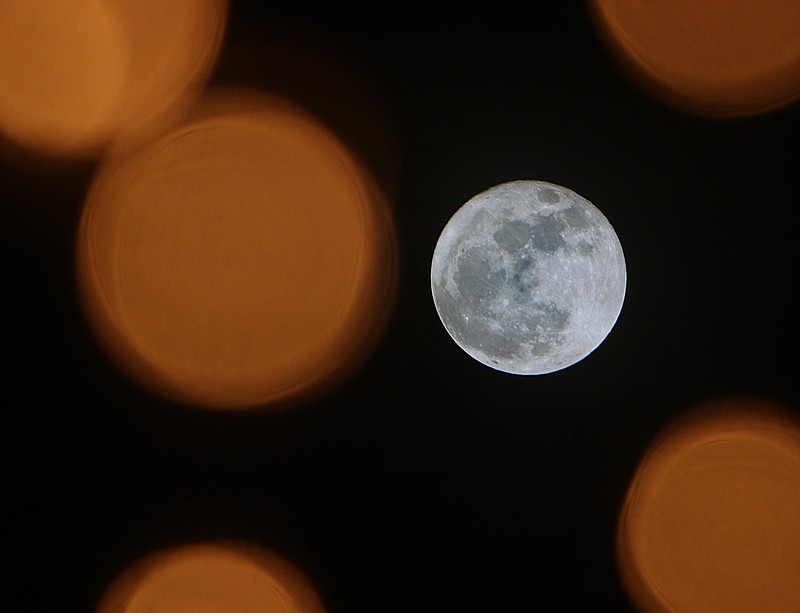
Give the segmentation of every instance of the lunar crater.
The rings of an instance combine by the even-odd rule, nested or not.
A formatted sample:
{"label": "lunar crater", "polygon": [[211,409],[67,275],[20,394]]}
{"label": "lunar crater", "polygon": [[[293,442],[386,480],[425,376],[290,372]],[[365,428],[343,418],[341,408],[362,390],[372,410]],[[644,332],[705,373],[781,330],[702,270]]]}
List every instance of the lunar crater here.
{"label": "lunar crater", "polygon": [[444,229],[435,250],[431,271],[431,284],[435,307],[446,329],[459,346],[478,361],[502,371],[520,374],[542,374],[564,368],[584,358],[601,343],[616,322],[624,298],[626,275],[623,252],[613,228],[600,211],[587,200],[562,186],[536,181],[518,181],[497,186],[473,198],[457,211]]}

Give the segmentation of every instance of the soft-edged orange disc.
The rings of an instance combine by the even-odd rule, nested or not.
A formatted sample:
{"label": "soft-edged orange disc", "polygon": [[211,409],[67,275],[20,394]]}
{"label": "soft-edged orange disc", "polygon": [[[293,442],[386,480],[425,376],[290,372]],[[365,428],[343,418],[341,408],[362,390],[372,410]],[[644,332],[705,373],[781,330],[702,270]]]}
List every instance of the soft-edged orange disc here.
{"label": "soft-edged orange disc", "polygon": [[800,430],[789,412],[769,403],[742,399],[707,403],[671,427],[647,452],[631,484],[620,515],[618,534],[618,556],[623,582],[640,610],[647,613],[705,611],[790,613],[797,611],[800,600]]}
{"label": "soft-edged orange disc", "polygon": [[100,171],[87,197],[77,243],[77,272],[87,314],[104,345],[124,370],[149,388],[183,402],[214,407],[247,407],[286,401],[341,379],[366,353],[377,338],[390,311],[396,280],[394,231],[388,209],[372,181],[340,141],[306,113],[287,103],[261,94],[225,92],[210,97],[191,122],[134,155],[111,162]]}
{"label": "soft-edged orange disc", "polygon": [[660,99],[685,110],[711,116],[745,116],[768,111],[795,101],[800,95],[800,3],[793,0],[668,0],[589,0],[599,28],[623,63],[643,86]]}
{"label": "soft-edged orange disc", "polygon": [[4,0],[0,14],[0,132],[17,144],[48,155],[79,156],[93,153],[111,145],[123,147],[127,141],[142,140],[161,129],[160,125],[185,106],[195,87],[202,84],[216,60],[226,22],[227,0]]}
{"label": "soft-edged orange disc", "polygon": [[323,613],[324,608],[314,589],[298,570],[280,557],[251,546],[205,544],[188,546],[152,555],[136,563],[110,585],[96,609],[96,613]]}

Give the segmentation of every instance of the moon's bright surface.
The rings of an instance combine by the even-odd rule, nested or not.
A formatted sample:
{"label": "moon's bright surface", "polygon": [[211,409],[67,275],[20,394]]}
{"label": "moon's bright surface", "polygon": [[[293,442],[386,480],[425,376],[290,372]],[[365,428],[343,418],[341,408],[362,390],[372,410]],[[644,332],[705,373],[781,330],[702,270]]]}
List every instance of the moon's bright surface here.
{"label": "moon's bright surface", "polygon": [[432,296],[441,321],[455,342],[472,357],[491,368],[514,374],[544,374],[563,369],[583,359],[602,343],[616,322],[622,306],[626,288],[626,268],[622,248],[615,231],[604,215],[589,201],[565,187],[539,181],[516,181],[498,185],[473,197],[456,212],[444,228],[434,251],[431,273]]}

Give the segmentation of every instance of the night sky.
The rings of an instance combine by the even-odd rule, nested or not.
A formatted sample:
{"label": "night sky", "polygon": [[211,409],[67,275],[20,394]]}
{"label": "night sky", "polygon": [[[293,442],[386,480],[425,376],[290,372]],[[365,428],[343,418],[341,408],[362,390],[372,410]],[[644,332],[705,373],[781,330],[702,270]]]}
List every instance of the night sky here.
{"label": "night sky", "polygon": [[[209,540],[247,540],[280,554],[304,571],[330,611],[632,611],[617,575],[614,554],[615,523],[626,487],[649,443],[671,420],[702,401],[729,396],[756,396],[800,409],[797,269],[800,262],[800,105],[752,118],[725,120],[686,115],[643,93],[613,62],[582,3],[531,3],[523,12],[463,5],[454,12],[382,3],[365,12],[346,2],[313,7],[241,0],[232,5],[225,44],[209,85],[247,85],[291,97],[329,125],[369,166],[392,200],[399,243],[400,280],[396,306],[382,341],[358,373],[316,402],[287,411],[226,413],[182,407],[135,385],[104,355],[87,328],[75,291],[73,252],[78,219],[95,164],[33,161],[5,154],[0,169],[6,313],[6,384],[2,431],[5,579],[0,608],[5,611],[91,611],[110,581],[136,558],[164,547]],[[441,325],[430,295],[430,260],[439,234],[451,215],[471,196],[501,182],[532,178],[564,185],[592,201],[613,224],[625,252],[629,283],[619,322],[602,345],[579,364],[546,376],[514,376],[485,368],[458,348]]]}

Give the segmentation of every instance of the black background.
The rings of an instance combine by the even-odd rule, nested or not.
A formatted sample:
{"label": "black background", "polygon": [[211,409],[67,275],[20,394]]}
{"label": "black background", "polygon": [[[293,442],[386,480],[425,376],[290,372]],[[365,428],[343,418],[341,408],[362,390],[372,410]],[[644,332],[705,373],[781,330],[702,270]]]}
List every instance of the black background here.
{"label": "black background", "polygon": [[[304,570],[331,611],[631,611],[617,576],[614,558],[614,526],[625,488],[649,442],[673,418],[700,401],[732,395],[757,396],[800,407],[797,381],[800,154],[800,106],[742,120],[701,119],[670,108],[640,92],[612,62],[581,3],[531,3],[523,12],[466,3],[453,10],[379,4],[365,11],[349,4],[286,6],[240,0],[233,3],[225,45],[210,83],[245,85],[290,94],[324,119],[367,161],[392,197],[400,248],[400,285],[396,308],[380,346],[357,375],[320,401],[288,412],[224,414],[185,408],[159,398],[127,381],[94,344],[75,297],[72,253],[80,207],[95,167],[90,163],[60,164],[4,159],[1,171],[8,383],[3,411],[4,547],[7,611],[91,611],[107,584],[130,562],[154,549],[219,538],[249,540],[281,554]],[[514,179],[540,179],[564,185],[593,201],[614,225],[626,254],[629,290],[618,324],[600,348],[572,368],[542,377],[518,377],[486,369],[455,346],[438,320],[429,293],[429,263],[439,232],[461,203],[490,186]],[[325,69],[305,73],[286,58],[297,52]],[[371,98],[354,95],[353,74]]]}

